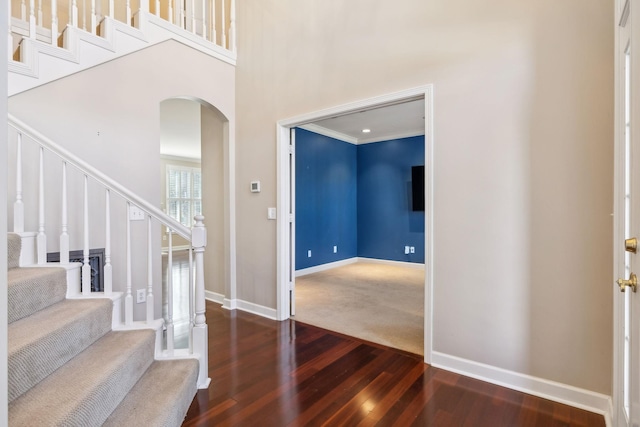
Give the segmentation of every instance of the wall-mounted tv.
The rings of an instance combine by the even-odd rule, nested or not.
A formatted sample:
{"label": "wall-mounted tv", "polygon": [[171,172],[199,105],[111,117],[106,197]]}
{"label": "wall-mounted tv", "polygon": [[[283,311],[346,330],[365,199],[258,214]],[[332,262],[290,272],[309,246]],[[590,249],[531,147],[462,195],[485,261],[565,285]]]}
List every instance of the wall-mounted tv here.
{"label": "wall-mounted tv", "polygon": [[425,211],[425,190],[424,186],[425,174],[425,166],[412,166],[412,211]]}

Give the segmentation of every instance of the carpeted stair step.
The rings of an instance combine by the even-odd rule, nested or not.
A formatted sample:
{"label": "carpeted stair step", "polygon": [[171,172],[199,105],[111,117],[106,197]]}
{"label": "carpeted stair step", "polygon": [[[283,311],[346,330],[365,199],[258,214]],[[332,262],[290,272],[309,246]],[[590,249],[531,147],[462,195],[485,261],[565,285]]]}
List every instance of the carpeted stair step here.
{"label": "carpeted stair step", "polygon": [[10,269],[14,268],[19,267],[19,262],[21,250],[21,238],[18,234],[12,233],[8,233],[7,239],[8,249],[8,267],[6,267]]}
{"label": "carpeted stair step", "polygon": [[124,400],[106,421],[104,426],[118,427],[123,426],[134,426],[157,427],[180,426],[197,391],[198,360],[193,359],[154,361],[145,374],[138,382]]}
{"label": "carpeted stair step", "polygon": [[[96,342],[30,390],[9,404],[9,425],[16,427],[21,426],[101,426],[109,416],[153,362],[155,339],[155,331],[151,330],[126,331],[110,332]],[[150,396],[156,397],[155,393],[151,392]]]}
{"label": "carpeted stair step", "polygon": [[15,268],[9,269],[7,274],[8,286],[8,324],[26,317],[60,301],[65,298],[67,289],[67,274],[65,269],[55,267],[51,268],[47,267],[35,267],[31,268]]}
{"label": "carpeted stair step", "polygon": [[9,402],[14,400],[81,352],[95,341],[111,330],[112,301],[108,299],[86,299],[84,300],[63,300],[32,315],[12,323],[8,327],[8,362]]}

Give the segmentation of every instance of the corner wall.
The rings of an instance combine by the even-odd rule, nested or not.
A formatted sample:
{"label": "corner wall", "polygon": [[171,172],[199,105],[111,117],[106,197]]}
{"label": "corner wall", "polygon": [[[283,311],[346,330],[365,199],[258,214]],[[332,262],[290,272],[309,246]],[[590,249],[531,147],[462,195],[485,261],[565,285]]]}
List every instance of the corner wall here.
{"label": "corner wall", "polygon": [[[276,205],[276,137],[273,126],[280,120],[367,98],[432,83],[434,87],[435,171],[434,260],[434,350],[440,353],[600,393],[611,395],[612,337],[612,272],[613,104],[613,1],[491,0],[480,3],[462,0],[402,1],[299,2],[292,0],[248,0],[238,3],[238,43],[237,88],[238,270],[239,298],[266,307],[276,307],[276,224],[263,218],[267,207]],[[243,190],[253,178],[262,180],[262,193],[255,198]]]}

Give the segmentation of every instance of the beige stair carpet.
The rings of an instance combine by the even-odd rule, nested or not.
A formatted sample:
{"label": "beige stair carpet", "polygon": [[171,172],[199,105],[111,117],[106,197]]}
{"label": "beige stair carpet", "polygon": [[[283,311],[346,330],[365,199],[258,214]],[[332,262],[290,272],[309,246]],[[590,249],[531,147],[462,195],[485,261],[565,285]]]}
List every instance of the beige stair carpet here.
{"label": "beige stair carpet", "polygon": [[294,320],[420,355],[424,353],[424,269],[408,267],[362,262],[296,278],[296,312]]}

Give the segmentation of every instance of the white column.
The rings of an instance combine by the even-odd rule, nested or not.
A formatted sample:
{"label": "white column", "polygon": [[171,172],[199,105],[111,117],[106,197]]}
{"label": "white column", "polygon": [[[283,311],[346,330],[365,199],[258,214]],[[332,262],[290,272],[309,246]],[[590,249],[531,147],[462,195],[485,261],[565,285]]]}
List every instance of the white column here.
{"label": "white column", "polygon": [[47,245],[45,231],[45,200],[44,196],[45,192],[44,187],[44,147],[40,147],[40,152],[39,171],[40,171],[39,180],[38,227],[38,232],[36,241],[37,245],[37,264],[46,264],[46,247]]}
{"label": "white column", "polygon": [[110,190],[106,188],[105,197],[105,264],[103,268],[104,280],[104,293],[109,296],[112,292],[112,276],[111,253],[111,237],[110,214]]}
{"label": "white column", "polygon": [[237,49],[236,44],[236,19],[235,0],[231,0],[230,11],[230,18],[229,41],[229,48],[232,52],[236,52]]}
{"label": "white column", "polygon": [[83,214],[84,218],[83,231],[83,265],[81,270],[82,278],[81,282],[82,294],[86,296],[91,294],[91,268],[89,262],[89,214],[88,191],[88,176],[84,174],[84,203]]}
{"label": "white column", "polygon": [[155,0],[155,15],[159,17],[160,17],[160,0]]}
{"label": "white column", "polygon": [[192,244],[195,255],[195,290],[194,294],[195,313],[195,317],[193,329],[193,352],[198,355],[200,363],[200,367],[198,379],[198,387],[204,387],[209,383],[208,374],[208,328],[206,322],[205,311],[206,307],[205,302],[204,265],[203,256],[207,241],[206,230],[203,223],[204,217],[201,215],[195,215],[195,224],[192,230]]}
{"label": "white column", "polygon": [[57,0],[51,0],[51,14],[52,18],[51,29],[51,42],[53,46],[57,46],[58,32],[58,21],[57,4]]}
{"label": "white column", "polygon": [[193,354],[193,329],[195,317],[194,298],[194,272],[195,274],[193,255],[193,246],[189,250],[189,277],[188,284],[189,306],[189,351]]}
{"label": "white column", "polygon": [[67,163],[63,161],[62,166],[62,201],[61,224],[60,247],[60,264],[69,264],[69,246],[68,223],[68,217],[67,212],[68,208],[67,197]]}
{"label": "white column", "polygon": [[22,133],[18,131],[17,138],[17,148],[16,171],[16,199],[14,203],[14,219],[13,231],[16,233],[24,232],[24,204],[22,198]]}
{"label": "white column", "polygon": [[130,202],[127,202],[126,219],[126,287],[127,287],[125,299],[125,324],[130,326],[133,322],[133,307],[132,288],[131,243],[131,233],[130,214],[131,206]]}
{"label": "white column", "polygon": [[168,230],[168,248],[167,273],[167,349],[169,354],[172,355],[174,351],[174,332],[173,309],[173,255],[172,238],[173,230]]}
{"label": "white column", "polygon": [[131,9],[130,0],[126,0],[126,24],[130,26],[132,25],[131,18]]}
{"label": "white column", "polygon": [[153,284],[153,276],[152,259],[153,255],[152,234],[152,219],[150,215],[148,215],[148,243],[147,268],[148,283],[146,301],[146,319],[147,323],[151,323],[154,319],[154,307]]}
{"label": "white column", "polygon": [[108,9],[108,15],[110,18],[115,19],[114,2],[114,0],[109,0]]}
{"label": "white column", "polygon": [[226,15],[225,10],[226,0],[222,0],[221,3],[222,3],[221,12],[221,39],[220,46],[226,49],[227,48],[226,39]]}

